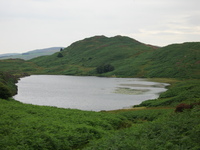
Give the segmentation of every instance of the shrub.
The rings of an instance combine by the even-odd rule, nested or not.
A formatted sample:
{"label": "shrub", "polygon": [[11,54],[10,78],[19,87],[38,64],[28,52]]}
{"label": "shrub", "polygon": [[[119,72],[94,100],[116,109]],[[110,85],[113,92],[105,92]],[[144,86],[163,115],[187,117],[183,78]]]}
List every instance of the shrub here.
{"label": "shrub", "polygon": [[113,66],[110,64],[105,64],[98,66],[96,69],[97,73],[101,74],[102,73],[110,72],[114,70],[114,66]]}
{"label": "shrub", "polygon": [[10,91],[7,86],[3,85],[5,84],[0,83],[0,98],[5,99],[9,99],[7,98],[12,97],[12,95]]}
{"label": "shrub", "polygon": [[178,105],[177,104],[175,111],[176,112],[183,112],[184,109],[191,109],[192,107],[192,105],[182,103]]}
{"label": "shrub", "polygon": [[59,58],[63,57],[63,54],[62,53],[58,53],[57,57]]}
{"label": "shrub", "polygon": [[175,111],[176,112],[182,112],[186,109],[190,109],[194,108],[194,106],[200,105],[200,103],[193,103],[189,105],[190,104],[186,104],[182,103],[178,105],[177,104]]}

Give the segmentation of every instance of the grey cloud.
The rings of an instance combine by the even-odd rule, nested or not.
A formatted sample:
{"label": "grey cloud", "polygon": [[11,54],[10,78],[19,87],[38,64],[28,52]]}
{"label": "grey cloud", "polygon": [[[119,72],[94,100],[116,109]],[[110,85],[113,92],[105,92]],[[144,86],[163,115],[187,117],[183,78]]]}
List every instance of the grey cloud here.
{"label": "grey cloud", "polygon": [[[196,39],[198,32],[199,34],[200,15],[199,8],[200,4],[200,0],[120,0],[44,0],[0,0],[0,42],[2,49],[8,50],[19,49],[24,50],[52,46],[66,46],[77,40],[90,36],[99,35],[103,34],[107,36],[123,35],[152,44],[159,45],[166,45],[173,42],[184,40],[191,40]],[[8,37],[12,34],[12,38]]]}

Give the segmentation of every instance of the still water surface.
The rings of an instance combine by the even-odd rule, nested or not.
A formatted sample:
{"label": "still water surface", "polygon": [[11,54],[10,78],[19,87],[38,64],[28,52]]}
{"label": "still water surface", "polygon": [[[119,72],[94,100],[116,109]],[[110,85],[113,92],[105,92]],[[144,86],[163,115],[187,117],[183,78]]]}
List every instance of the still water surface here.
{"label": "still water surface", "polygon": [[140,103],[145,100],[150,99],[154,99],[158,97],[160,93],[166,91],[164,87],[168,84],[163,83],[151,82],[144,79],[134,78],[115,78],[93,77],[72,76],[54,75],[32,75],[32,76],[21,78],[17,85],[18,87],[18,94],[13,97],[20,102],[39,105],[54,106],[64,108],[72,108],[84,110],[90,110],[94,111],[109,110],[120,109],[132,106]]}

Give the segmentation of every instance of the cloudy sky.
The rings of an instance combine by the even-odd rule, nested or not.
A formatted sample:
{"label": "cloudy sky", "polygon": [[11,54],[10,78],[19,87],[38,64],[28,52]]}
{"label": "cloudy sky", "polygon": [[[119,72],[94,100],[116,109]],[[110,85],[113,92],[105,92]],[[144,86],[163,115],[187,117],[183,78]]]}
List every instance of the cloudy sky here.
{"label": "cloudy sky", "polygon": [[57,46],[68,47],[72,42],[97,35],[104,35],[108,37],[119,35],[128,36],[144,43],[161,46],[165,46],[172,43],[178,43],[194,41],[200,41],[200,0],[0,0],[0,54],[5,53],[20,53],[32,50]]}

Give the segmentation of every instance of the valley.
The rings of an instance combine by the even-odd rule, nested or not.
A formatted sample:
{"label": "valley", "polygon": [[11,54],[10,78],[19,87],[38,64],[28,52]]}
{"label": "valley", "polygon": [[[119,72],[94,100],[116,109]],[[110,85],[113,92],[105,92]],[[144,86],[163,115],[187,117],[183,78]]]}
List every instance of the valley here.
{"label": "valley", "polygon": [[[200,105],[200,42],[189,42],[178,44],[173,44],[163,47],[159,47],[142,43],[132,38],[121,36],[110,37],[100,36],[94,36],[73,43],[67,47],[60,51],[48,56],[42,56],[28,60],[16,59],[10,59],[0,60],[0,136],[0,146],[2,150],[13,149],[19,150],[24,149],[70,149],[102,150],[107,149],[124,149],[161,150],[166,149],[174,150],[181,149],[185,150],[187,149],[196,150],[200,149],[200,145],[198,140],[200,136]],[[20,78],[29,75],[60,75],[114,77],[121,78],[145,78],[152,81],[168,83],[167,91],[160,94],[159,98],[145,101],[131,109],[122,109],[111,111],[104,111],[98,112],[69,109],[45,106],[39,106],[28,104],[24,104],[11,98],[17,93],[16,84]],[[192,105],[191,109],[186,109],[182,112],[175,112],[176,106],[182,104]]]}

